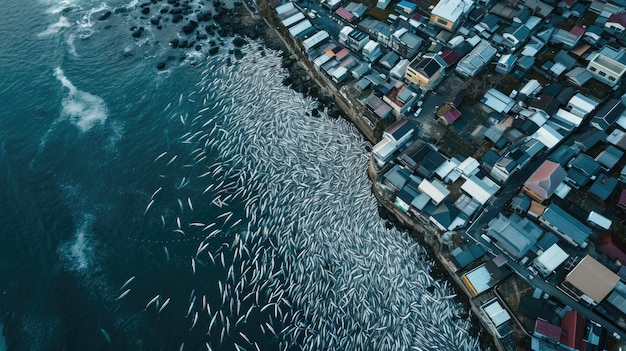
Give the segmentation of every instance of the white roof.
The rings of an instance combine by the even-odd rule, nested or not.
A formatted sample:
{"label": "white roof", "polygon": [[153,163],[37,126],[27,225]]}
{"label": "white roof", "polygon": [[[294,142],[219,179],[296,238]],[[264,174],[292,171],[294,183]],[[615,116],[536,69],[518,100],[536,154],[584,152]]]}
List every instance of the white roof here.
{"label": "white roof", "polygon": [[324,63],[328,62],[331,58],[331,57],[325,54],[323,54],[314,59],[314,64],[318,67],[322,66]]}
{"label": "white roof", "polygon": [[297,13],[283,20],[282,19],[283,24],[285,27],[289,27],[304,19],[305,17],[303,13],[301,12],[297,12]]}
{"label": "white roof", "polygon": [[533,138],[538,140],[544,144],[549,150],[556,145],[564,136],[561,135],[549,125],[542,125],[532,136]]}
{"label": "white roof", "polygon": [[480,179],[476,176],[472,176],[466,180],[460,188],[482,205],[483,205],[501,188],[487,177]]}
{"label": "white roof", "polygon": [[342,34],[347,36],[348,35],[353,31],[354,31],[354,28],[350,26],[345,26],[341,29],[340,34],[340,35]]}
{"label": "white roof", "polygon": [[372,152],[382,160],[386,160],[389,156],[391,156],[396,149],[397,149],[397,145],[388,139],[383,138],[383,139],[372,148]]}
{"label": "white roof", "polygon": [[531,96],[535,94],[541,87],[541,85],[537,80],[533,79],[526,84],[520,89],[519,94],[523,94],[527,96]]}
{"label": "white roof", "polygon": [[466,274],[465,276],[475,290],[478,295],[490,288],[491,274],[487,268],[483,264],[477,268]]}
{"label": "white roof", "polygon": [[537,111],[528,118],[536,124],[541,127],[542,126],[545,124],[549,117],[545,112],[541,111]]}
{"label": "white roof", "polygon": [[467,177],[471,176],[477,173],[478,172],[478,168],[480,164],[476,159],[472,157],[468,157],[460,163],[457,167],[458,170],[462,172],[462,174],[466,176]]}
{"label": "white roof", "polygon": [[341,79],[344,75],[348,73],[348,69],[342,66],[339,66],[332,72],[331,76],[336,79]]}
{"label": "white roof", "polygon": [[592,112],[596,107],[598,103],[583,95],[579,93],[575,95],[569,100],[568,105],[572,105],[573,106],[578,110],[584,111],[588,113]]}
{"label": "white roof", "polygon": [[286,3],[276,7],[275,9],[277,13],[279,16],[288,12],[294,9],[295,7],[293,3],[294,2],[288,2]]}
{"label": "white roof", "polygon": [[418,189],[427,195],[432,199],[435,204],[438,204],[444,200],[450,193],[446,186],[438,180],[434,180],[431,182],[425,179],[419,184]]}
{"label": "white roof", "polygon": [[559,198],[563,199],[568,195],[572,188],[565,183],[563,182],[561,182],[557,187],[554,192],[554,195],[558,196]]}
{"label": "white roof", "polygon": [[583,120],[583,118],[565,110],[561,109],[559,109],[556,114],[555,117],[562,120],[570,123],[577,127],[580,125]]}
{"label": "white roof", "polygon": [[555,243],[549,248],[536,258],[537,263],[544,267],[544,272],[548,274],[554,270],[566,260],[570,256]]}
{"label": "white roof", "polygon": [[611,227],[612,223],[613,222],[609,219],[605,217],[594,211],[591,211],[587,219],[588,222],[591,222],[604,229],[607,230]]}
{"label": "white roof", "polygon": [[620,126],[621,128],[626,129],[626,115],[622,115],[616,122],[616,125]]}
{"label": "white roof", "polygon": [[307,19],[302,21],[290,28],[289,29],[290,35],[292,36],[296,36],[309,28],[313,27],[312,26],[311,22]]}
{"label": "white roof", "polygon": [[483,309],[487,314],[496,327],[497,327],[510,320],[511,318],[509,314],[500,304],[496,299],[494,302],[488,305],[483,307]]}
{"label": "white roof", "polygon": [[482,103],[494,110],[498,112],[504,112],[508,113],[513,106],[515,101],[506,95],[497,90],[498,89],[490,88],[485,94],[481,100]]}
{"label": "white roof", "polygon": [[473,0],[440,0],[434,8],[432,9],[431,14],[443,18],[452,22],[456,22],[462,15],[468,12],[472,9],[474,2]]}
{"label": "white roof", "polygon": [[456,159],[452,159],[446,161],[439,166],[435,171],[436,174],[442,179],[444,179],[458,164],[458,160],[456,164],[454,161],[452,161]]}
{"label": "white roof", "polygon": [[302,45],[304,46],[305,50],[308,50],[313,47],[320,43],[328,38],[329,38],[329,34],[326,30],[321,30],[312,36],[304,40],[303,39]]}

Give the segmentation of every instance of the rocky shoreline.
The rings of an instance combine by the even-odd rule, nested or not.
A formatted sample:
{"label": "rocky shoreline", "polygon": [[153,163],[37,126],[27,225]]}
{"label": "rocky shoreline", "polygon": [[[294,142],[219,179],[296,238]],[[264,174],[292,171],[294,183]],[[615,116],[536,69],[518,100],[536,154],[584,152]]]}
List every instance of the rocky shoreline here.
{"label": "rocky shoreline", "polygon": [[[389,226],[393,226],[402,231],[408,232],[410,236],[426,249],[430,257],[434,258],[434,263],[431,273],[434,278],[448,281],[457,295],[457,299],[471,312],[472,306],[470,299],[465,292],[452,277],[453,272],[449,271],[445,264],[441,262],[438,245],[431,240],[425,240],[423,232],[401,220],[385,200],[381,198],[373,186],[372,190],[379,203],[379,215],[388,222]],[[332,96],[319,93],[329,89],[335,89],[334,85],[325,87],[317,86],[311,87],[311,83],[319,84],[319,81],[311,78],[309,72],[301,65],[297,64],[298,58],[294,53],[287,57],[283,58],[283,66],[289,70],[289,77],[285,80],[285,84],[291,85],[293,89],[304,94],[316,97],[321,105],[329,107],[330,115],[334,117],[344,117],[354,124],[354,117],[347,112],[342,110],[333,102]],[[278,49],[286,53],[291,52],[280,35],[279,31],[264,24],[265,29],[258,37],[264,41],[265,45],[273,49]],[[481,345],[486,349],[498,349],[491,335],[482,325],[478,317],[474,313],[472,316],[473,326],[470,332],[479,337]],[[253,18],[243,6],[235,6],[238,18],[245,18],[258,24],[261,20]],[[245,35],[237,29],[246,26],[242,24],[233,26],[233,34]],[[373,182],[376,180],[370,176]],[[369,137],[364,134],[365,139]]]}

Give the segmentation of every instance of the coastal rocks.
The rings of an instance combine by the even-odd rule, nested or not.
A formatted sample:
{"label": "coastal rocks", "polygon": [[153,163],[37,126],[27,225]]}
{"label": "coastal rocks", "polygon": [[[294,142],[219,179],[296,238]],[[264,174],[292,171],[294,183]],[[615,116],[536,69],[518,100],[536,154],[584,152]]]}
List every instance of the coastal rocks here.
{"label": "coastal rocks", "polygon": [[214,46],[210,48],[208,52],[210,56],[211,55],[216,55],[219,51],[219,46]]}
{"label": "coastal rocks", "polygon": [[159,62],[157,65],[157,69],[160,70],[164,70],[166,67],[166,63],[164,62]]}
{"label": "coastal rocks", "polygon": [[112,12],[110,11],[108,11],[106,12],[100,16],[99,15],[98,20],[103,21],[108,19],[112,14]]}
{"label": "coastal rocks", "polygon": [[234,38],[232,42],[235,47],[241,47],[246,44],[246,40],[239,36],[238,36]]}
{"label": "coastal rocks", "polygon": [[142,35],[144,31],[144,27],[140,27],[135,30],[133,28],[135,27],[132,27],[131,30],[133,30],[132,36],[135,38],[140,38]]}

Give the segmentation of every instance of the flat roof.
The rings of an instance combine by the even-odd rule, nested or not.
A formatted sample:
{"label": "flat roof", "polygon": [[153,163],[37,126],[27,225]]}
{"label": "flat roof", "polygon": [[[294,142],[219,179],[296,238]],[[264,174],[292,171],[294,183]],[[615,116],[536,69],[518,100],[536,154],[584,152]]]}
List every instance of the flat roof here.
{"label": "flat roof", "polygon": [[565,280],[571,284],[583,293],[598,303],[602,301],[613,289],[619,280],[619,276],[614,273],[606,267],[587,254],[570,273],[566,276]]}
{"label": "flat roof", "polygon": [[440,0],[435,7],[431,10],[431,15],[437,16],[453,22],[457,21],[460,17],[467,13],[473,8],[474,2],[473,0]]}

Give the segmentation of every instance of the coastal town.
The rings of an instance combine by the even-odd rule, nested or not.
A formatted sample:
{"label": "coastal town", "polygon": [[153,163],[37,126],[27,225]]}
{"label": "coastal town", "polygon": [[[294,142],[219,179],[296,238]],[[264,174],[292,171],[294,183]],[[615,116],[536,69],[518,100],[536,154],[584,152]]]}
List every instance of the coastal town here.
{"label": "coastal town", "polygon": [[399,223],[418,232],[419,240],[431,247],[442,266],[468,299],[473,311],[500,350],[619,350],[626,339],[626,162],[626,88],[620,83],[626,70],[626,2],[619,0],[515,0],[374,0],[270,1],[244,2],[250,12],[262,14],[265,20],[280,32],[295,59],[321,87],[328,87],[333,101],[373,145],[369,173],[377,199]]}

